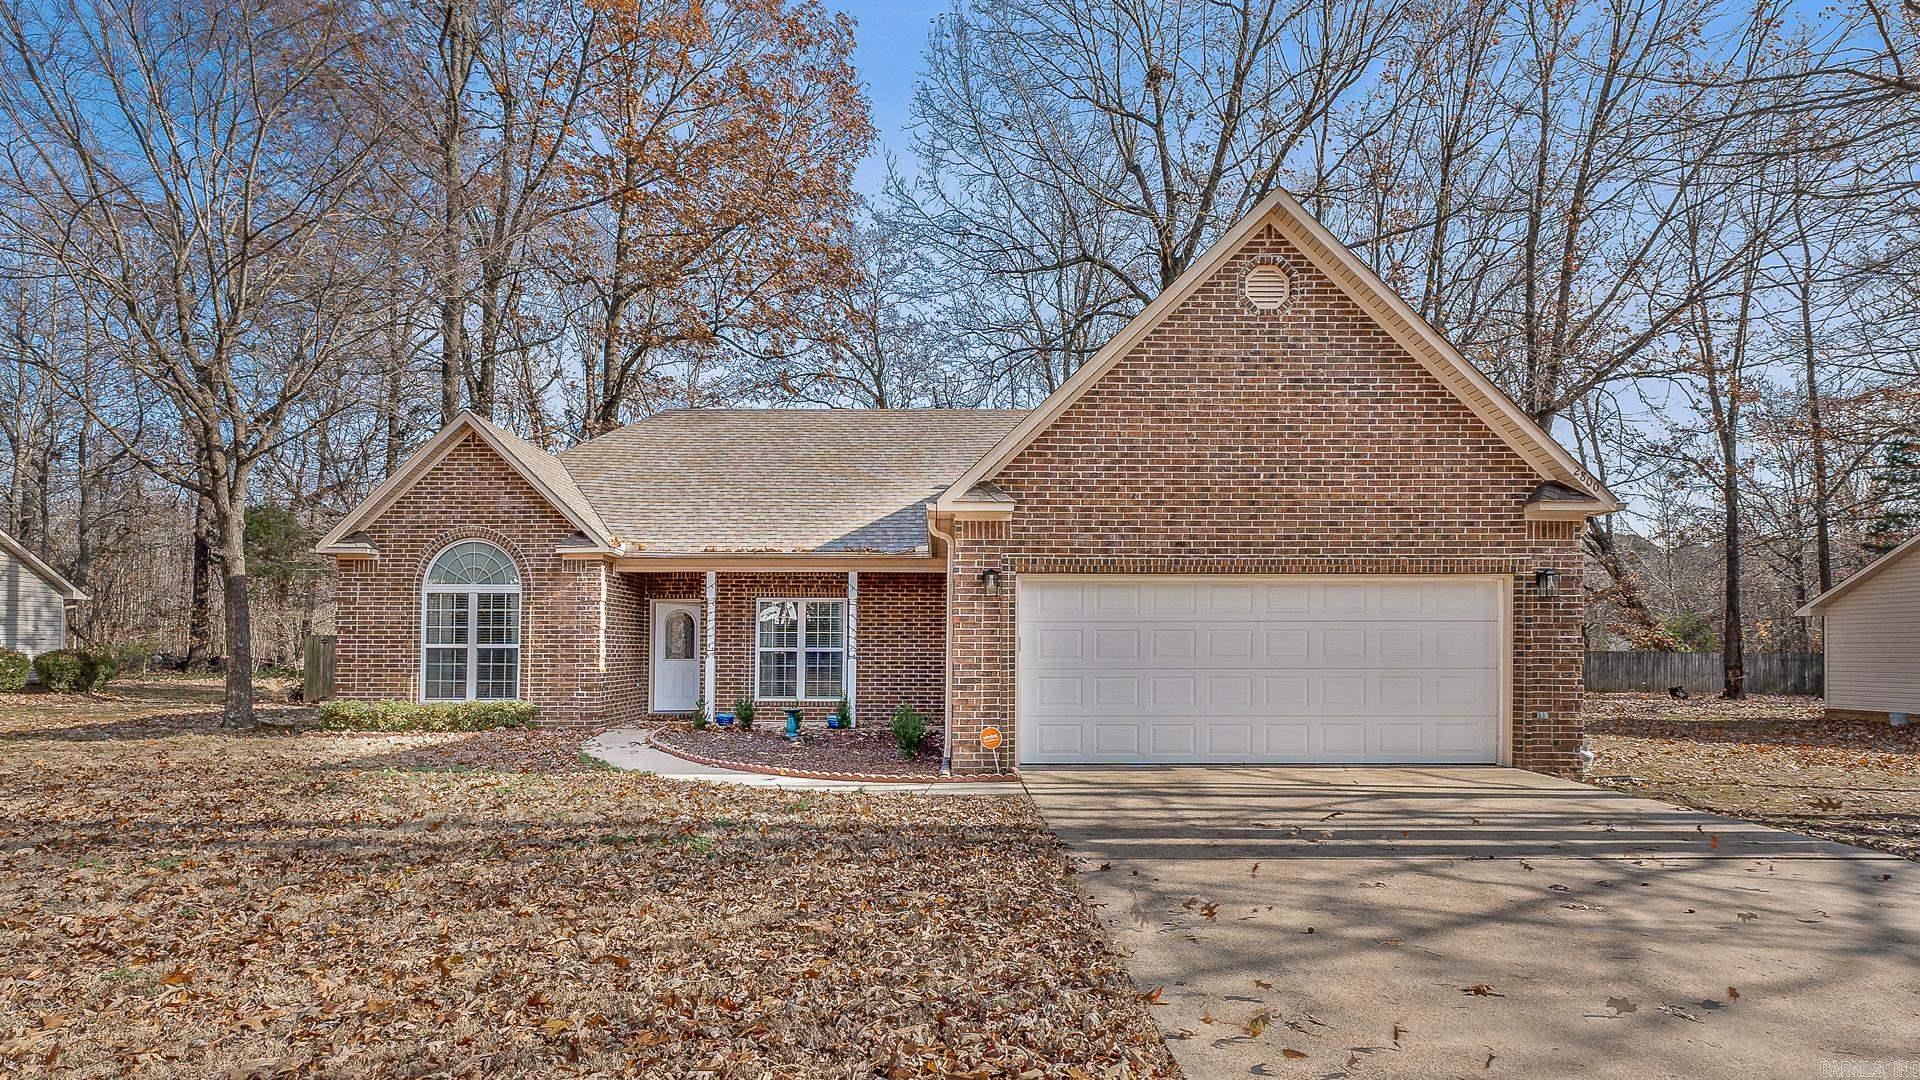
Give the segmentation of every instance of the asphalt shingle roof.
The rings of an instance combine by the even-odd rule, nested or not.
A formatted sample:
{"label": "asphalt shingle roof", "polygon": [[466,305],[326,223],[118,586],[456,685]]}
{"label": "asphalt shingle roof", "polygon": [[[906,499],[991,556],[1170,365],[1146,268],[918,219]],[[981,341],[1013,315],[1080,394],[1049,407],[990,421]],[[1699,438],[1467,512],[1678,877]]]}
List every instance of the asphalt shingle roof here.
{"label": "asphalt shingle roof", "polygon": [[557,459],[613,535],[628,547],[651,552],[846,552],[913,553],[927,548],[925,506],[1027,415],[1020,410],[850,410],[729,409],[670,411],[624,427],[563,452]]}

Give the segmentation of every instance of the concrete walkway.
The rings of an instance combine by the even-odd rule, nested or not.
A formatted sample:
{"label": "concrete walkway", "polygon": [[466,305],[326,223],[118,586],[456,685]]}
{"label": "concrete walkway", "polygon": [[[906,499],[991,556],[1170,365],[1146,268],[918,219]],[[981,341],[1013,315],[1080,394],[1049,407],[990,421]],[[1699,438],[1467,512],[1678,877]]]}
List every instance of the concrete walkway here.
{"label": "concrete walkway", "polygon": [[650,773],[668,779],[788,789],[881,792],[933,795],[1025,795],[1019,783],[909,782],[895,783],[813,779],[727,769],[696,763],[652,747],[646,729],[630,728],[610,730],[585,744],[583,752],[617,768]]}
{"label": "concrete walkway", "polygon": [[1920,865],[1810,838],[1506,768],[1387,768],[1029,769],[1023,777],[1044,819],[1070,848],[1098,910],[1144,992],[1161,988],[1154,1012],[1187,1076],[1660,1077],[1920,1076]]}

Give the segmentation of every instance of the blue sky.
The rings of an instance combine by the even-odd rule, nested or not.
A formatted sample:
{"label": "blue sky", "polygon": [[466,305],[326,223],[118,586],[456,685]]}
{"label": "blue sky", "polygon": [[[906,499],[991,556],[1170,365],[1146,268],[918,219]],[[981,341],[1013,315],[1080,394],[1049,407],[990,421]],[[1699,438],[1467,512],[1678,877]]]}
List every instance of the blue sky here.
{"label": "blue sky", "polygon": [[829,7],[849,14],[857,21],[855,62],[870,99],[879,141],[874,154],[859,168],[855,180],[857,190],[870,197],[877,194],[884,179],[884,153],[890,149],[907,164],[905,124],[931,21],[951,8],[951,0],[828,0]]}

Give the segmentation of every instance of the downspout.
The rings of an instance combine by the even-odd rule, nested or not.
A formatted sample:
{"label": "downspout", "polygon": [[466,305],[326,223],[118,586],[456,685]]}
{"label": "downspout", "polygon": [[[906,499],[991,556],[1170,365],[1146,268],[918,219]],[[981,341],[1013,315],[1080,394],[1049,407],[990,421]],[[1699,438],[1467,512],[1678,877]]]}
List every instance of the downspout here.
{"label": "downspout", "polygon": [[946,604],[943,639],[943,746],[940,773],[943,777],[952,775],[952,741],[954,728],[952,686],[953,581],[952,566],[954,539],[952,532],[944,532],[939,528],[933,507],[928,507],[928,527],[930,534],[945,543],[945,569],[943,573],[946,589]]}
{"label": "downspout", "polygon": [[716,668],[717,572],[707,571],[704,582],[705,630],[703,643],[704,667],[702,674],[702,694],[705,704],[705,715],[711,719],[719,711],[715,696],[717,691]]}
{"label": "downspout", "polygon": [[860,649],[858,634],[859,624],[859,572],[850,570],[846,573],[847,587],[846,627],[843,695],[847,704],[847,723],[854,728],[859,728],[858,715],[859,704],[858,687],[858,676]]}

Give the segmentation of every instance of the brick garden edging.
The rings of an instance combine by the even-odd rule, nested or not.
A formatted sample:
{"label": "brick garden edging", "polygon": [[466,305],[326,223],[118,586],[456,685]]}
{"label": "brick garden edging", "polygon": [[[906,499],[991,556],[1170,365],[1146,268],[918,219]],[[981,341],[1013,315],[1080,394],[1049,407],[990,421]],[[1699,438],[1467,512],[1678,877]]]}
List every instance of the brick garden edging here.
{"label": "brick garden edging", "polygon": [[1018,778],[1010,774],[978,774],[948,775],[882,774],[808,771],[728,760],[701,755],[674,748],[654,739],[650,731],[645,736],[646,745],[655,750],[696,764],[742,772],[796,778],[854,782],[902,784],[947,783],[1018,782]]}

